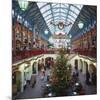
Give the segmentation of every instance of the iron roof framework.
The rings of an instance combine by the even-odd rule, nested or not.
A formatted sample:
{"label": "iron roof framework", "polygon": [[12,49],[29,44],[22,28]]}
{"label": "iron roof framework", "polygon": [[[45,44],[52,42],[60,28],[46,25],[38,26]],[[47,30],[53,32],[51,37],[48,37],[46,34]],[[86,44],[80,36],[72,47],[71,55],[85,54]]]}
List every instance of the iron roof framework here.
{"label": "iron roof framework", "polygon": [[[22,9],[20,8],[17,0],[12,0],[12,10],[14,10],[14,15],[18,17],[18,15],[21,20],[21,22],[24,26],[26,22],[27,23],[27,27],[33,31],[34,27],[35,24],[37,26],[37,30],[39,33],[39,34],[43,39],[48,40],[55,31],[59,31],[59,29],[57,27],[50,24],[51,21],[56,22],[54,23],[61,21],[68,22],[72,22],[72,25],[68,26],[70,27],[65,27],[65,29],[63,31],[67,33],[72,35],[72,37],[76,36],[76,35],[80,34],[80,31],[83,31],[79,29],[78,24],[79,21],[84,21],[82,22],[86,25],[84,25],[84,28],[88,26],[89,23],[92,23],[93,20],[96,20],[96,10],[97,12],[96,6],[80,5],[73,4],[57,3],[47,3],[33,2],[29,2],[28,8],[24,11],[20,10]],[[48,35],[44,34],[45,29],[49,30],[48,31]]]}
{"label": "iron roof framework", "polygon": [[[92,26],[93,27],[95,24],[96,26],[97,18],[97,7],[92,5],[93,6],[88,5],[84,5],[81,11],[81,12],[77,18],[70,31],[69,32],[70,35],[71,33],[72,37],[76,37],[86,33],[86,31],[90,30]],[[84,23],[84,27],[81,29],[79,29],[78,25],[79,21],[82,21]]]}
{"label": "iron roof framework", "polygon": [[69,32],[71,28],[79,14],[83,6],[84,5],[76,5],[70,4],[56,3],[37,3],[38,6],[43,16],[45,21],[46,21],[46,23],[48,26],[52,34],[56,31],[60,31],[61,30],[57,29],[57,27],[50,24],[51,21],[55,22],[55,23],[60,21],[67,22],[72,22],[73,24],[68,27],[67,26],[64,30],[67,34]]}
{"label": "iron roof framework", "polygon": [[[26,21],[27,22],[27,26],[25,27],[29,27],[28,28],[32,30],[30,31],[33,31],[36,24],[37,28],[38,29],[36,29],[41,37],[46,40],[48,40],[49,36],[50,38],[51,33],[42,15],[39,8],[38,7],[36,3],[37,2],[29,2],[28,8],[24,11],[20,10],[22,9],[20,8],[17,0],[13,0],[12,3],[12,9],[14,12],[14,17],[17,18],[15,17],[19,18],[18,17],[21,19],[20,23],[24,25],[25,25]],[[48,31],[48,35],[45,35],[44,31],[45,31],[46,28]]]}

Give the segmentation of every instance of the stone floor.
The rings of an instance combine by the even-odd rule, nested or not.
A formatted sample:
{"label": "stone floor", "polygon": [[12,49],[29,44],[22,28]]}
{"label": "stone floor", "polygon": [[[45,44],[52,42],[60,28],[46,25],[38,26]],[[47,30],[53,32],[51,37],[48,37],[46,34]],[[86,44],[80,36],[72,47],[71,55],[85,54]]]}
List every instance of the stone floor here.
{"label": "stone floor", "polygon": [[87,95],[96,94],[97,93],[96,90],[96,86],[92,85],[87,85],[85,81],[85,75],[83,75],[80,71],[79,75],[79,79],[82,84],[83,87],[85,91],[86,96]]}
{"label": "stone floor", "polygon": [[[18,98],[23,99],[37,98],[39,98],[43,97],[43,89],[44,91],[43,87],[46,85],[47,81],[46,82],[47,78],[47,74],[50,74],[49,70],[47,70],[46,73],[44,80],[41,79],[41,74],[39,73],[36,78],[37,80],[35,85],[33,89],[30,85],[27,85],[27,86],[26,90],[17,97],[18,100]],[[81,72],[79,75],[79,79],[82,84],[85,91],[86,96],[87,95],[92,94],[96,94],[96,87],[91,85],[90,86],[85,84],[85,77]],[[72,92],[69,88],[69,96],[73,95],[70,93]]]}
{"label": "stone floor", "polygon": [[47,81],[46,77],[46,75],[44,79],[41,79],[41,74],[39,73],[40,74],[36,76],[36,83],[34,87],[32,88],[28,83],[27,86],[23,93],[22,93],[16,98],[25,99],[38,98],[44,97],[42,96],[43,94],[43,88],[46,84],[46,79]]}

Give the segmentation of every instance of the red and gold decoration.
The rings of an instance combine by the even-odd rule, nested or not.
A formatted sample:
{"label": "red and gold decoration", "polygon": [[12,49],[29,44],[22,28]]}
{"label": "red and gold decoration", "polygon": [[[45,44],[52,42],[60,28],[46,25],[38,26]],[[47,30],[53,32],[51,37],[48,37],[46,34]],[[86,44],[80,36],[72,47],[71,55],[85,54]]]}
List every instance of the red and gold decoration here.
{"label": "red and gold decoration", "polygon": [[56,23],[51,21],[50,24],[54,25],[55,26],[59,26],[57,27],[61,30],[65,28],[66,27],[70,26],[72,23],[73,22],[68,22],[66,23],[62,21],[60,21]]}

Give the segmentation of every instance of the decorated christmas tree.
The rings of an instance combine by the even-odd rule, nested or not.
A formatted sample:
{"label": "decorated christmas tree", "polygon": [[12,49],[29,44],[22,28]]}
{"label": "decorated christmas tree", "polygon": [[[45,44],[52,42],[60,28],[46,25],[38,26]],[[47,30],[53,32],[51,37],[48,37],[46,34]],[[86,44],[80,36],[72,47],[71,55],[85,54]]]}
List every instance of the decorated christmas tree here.
{"label": "decorated christmas tree", "polygon": [[71,78],[71,67],[72,66],[68,65],[68,60],[66,56],[65,58],[66,52],[66,50],[64,49],[60,49],[59,52],[59,56],[57,57],[53,67],[52,68],[52,77],[51,75],[52,82],[51,82],[54,89],[54,91],[55,91],[57,96],[65,95],[66,93],[66,91],[69,86]]}

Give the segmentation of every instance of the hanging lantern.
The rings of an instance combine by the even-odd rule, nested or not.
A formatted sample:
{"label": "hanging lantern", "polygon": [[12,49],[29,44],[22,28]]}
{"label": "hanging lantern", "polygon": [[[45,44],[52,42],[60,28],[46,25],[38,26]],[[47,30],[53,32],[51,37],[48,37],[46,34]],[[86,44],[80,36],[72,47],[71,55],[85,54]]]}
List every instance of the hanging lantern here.
{"label": "hanging lantern", "polygon": [[78,26],[81,30],[82,29],[84,25],[85,24],[81,21],[79,21]]}
{"label": "hanging lantern", "polygon": [[71,33],[69,36],[70,40],[72,37]]}
{"label": "hanging lantern", "polygon": [[18,3],[22,11],[25,11],[27,9],[29,2],[24,0],[18,0]]}
{"label": "hanging lantern", "polygon": [[47,35],[48,34],[48,30],[45,30],[45,34]]}

